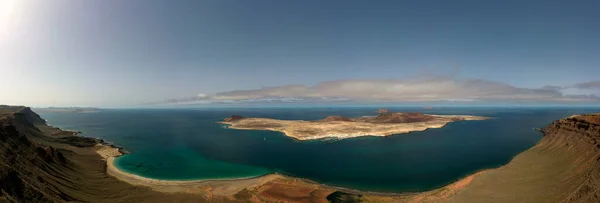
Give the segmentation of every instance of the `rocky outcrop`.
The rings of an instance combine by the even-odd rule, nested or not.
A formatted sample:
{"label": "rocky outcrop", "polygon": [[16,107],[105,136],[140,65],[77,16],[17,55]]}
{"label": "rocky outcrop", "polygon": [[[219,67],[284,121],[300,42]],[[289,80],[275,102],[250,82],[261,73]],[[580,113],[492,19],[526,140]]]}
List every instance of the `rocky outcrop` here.
{"label": "rocky outcrop", "polygon": [[322,120],[323,121],[327,122],[336,121],[352,121],[351,119],[341,116],[329,116]]}
{"label": "rocky outcrop", "polygon": [[[582,176],[583,182],[577,182],[576,190],[568,191],[568,197],[564,201],[571,202],[600,202],[600,120],[600,115],[590,115],[574,116],[556,121],[551,124],[542,130],[544,137],[538,145],[550,145],[563,148],[566,151],[576,151],[580,155],[572,158],[579,160],[581,164],[576,171],[571,172],[573,177]],[[562,177],[566,179],[571,177]]]}
{"label": "rocky outcrop", "polygon": [[34,127],[40,125],[45,125],[46,121],[39,116],[39,115],[34,112],[28,107],[23,107],[23,108],[13,114],[15,120],[22,124],[27,125]]}
{"label": "rocky outcrop", "polygon": [[436,190],[400,196],[380,196],[354,192],[339,191],[330,194],[327,198],[330,202],[448,202],[454,203],[471,202],[583,202],[600,202],[600,146],[598,142],[600,135],[600,114],[592,115],[574,116],[556,121],[541,130],[545,135],[535,146],[521,153],[515,157],[507,164],[498,168],[481,171],[466,177],[456,182]]}
{"label": "rocky outcrop", "polygon": [[228,118],[225,118],[224,121],[227,122],[231,122],[240,120],[245,118],[245,117],[237,115],[233,115]]}
{"label": "rocky outcrop", "polygon": [[65,155],[60,151],[50,146],[43,145],[30,141],[25,134],[17,130],[17,123],[4,122],[0,124],[0,164],[0,182],[0,200],[5,200],[9,202],[38,202],[67,201],[74,200],[69,196],[61,193],[60,188],[45,181],[49,180],[61,178],[60,173],[68,173],[71,167]]}
{"label": "rocky outcrop", "polygon": [[551,139],[553,140],[562,139],[568,146],[569,140],[584,140],[589,142],[589,144],[593,145],[600,150],[600,143],[597,142],[600,138],[600,122],[596,121],[600,119],[600,115],[583,115],[581,116],[574,116],[567,118],[555,121],[548,126],[541,130],[544,134],[544,139]]}
{"label": "rocky outcrop", "polygon": [[378,123],[405,123],[424,122],[432,120],[436,118],[433,116],[420,113],[416,112],[398,113],[387,112],[385,113],[380,113],[378,116],[374,117],[369,117],[361,118],[360,120],[365,122]]}
{"label": "rocky outcrop", "polygon": [[60,129],[45,125],[42,118],[28,108],[0,105],[0,202],[21,203],[36,202],[206,202],[205,197],[199,195],[160,193],[143,187],[139,187],[120,181],[106,173],[106,162],[96,152],[96,144],[103,140],[70,135],[67,133],[63,136],[53,136],[52,132],[60,131]]}

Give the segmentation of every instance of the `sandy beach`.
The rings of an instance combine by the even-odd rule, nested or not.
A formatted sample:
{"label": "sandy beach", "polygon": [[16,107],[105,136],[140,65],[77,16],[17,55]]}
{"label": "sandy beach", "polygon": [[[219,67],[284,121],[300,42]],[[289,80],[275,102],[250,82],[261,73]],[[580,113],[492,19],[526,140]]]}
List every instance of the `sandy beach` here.
{"label": "sandy beach", "polygon": [[230,179],[206,180],[177,181],[175,180],[160,180],[148,178],[125,172],[117,168],[114,163],[116,157],[123,155],[118,148],[99,144],[97,147],[96,152],[106,160],[107,167],[106,169],[108,174],[133,185],[144,186],[149,187],[156,191],[165,192],[205,193],[209,193],[219,195],[229,196],[234,194],[245,188],[255,188],[267,182],[279,178],[284,177],[275,173],[257,177]]}
{"label": "sandy beach", "polygon": [[[144,177],[122,171],[115,166],[114,162],[117,157],[123,155],[118,148],[107,145],[98,144],[96,147],[96,153],[103,157],[107,164],[106,173],[120,180],[133,185],[148,187],[155,191],[170,193],[175,193],[179,192],[203,195],[209,197],[214,195],[231,197],[244,190],[255,191],[259,191],[268,194],[291,190],[296,187],[302,190],[309,188],[313,191],[318,191],[326,193],[331,193],[335,191],[343,191],[353,193],[358,193],[368,195],[375,200],[394,200],[413,201],[442,199],[463,189],[472,181],[475,176],[480,175],[483,171],[473,174],[443,188],[423,193],[408,194],[386,193],[358,191],[350,189],[329,186],[320,184],[312,181],[299,178],[288,177],[280,174],[269,174],[257,177],[230,179],[181,181],[173,180],[161,180]],[[277,199],[281,197],[273,197],[273,199]],[[305,193],[306,191],[300,192]]]}
{"label": "sandy beach", "polygon": [[254,194],[260,194],[247,200],[250,202],[275,202],[283,200],[287,200],[293,202],[297,202],[297,196],[307,200],[299,202],[327,202],[325,197],[335,191],[334,188],[319,184],[309,180],[284,176],[279,174],[269,174],[257,177],[229,179],[180,181],[174,180],[159,180],[140,176],[122,171],[115,166],[114,162],[117,157],[123,155],[118,148],[106,145],[98,144],[96,147],[96,153],[103,157],[106,162],[106,172],[107,174],[127,183],[137,186],[147,187],[157,192],[170,193],[183,193],[200,195],[207,199],[218,198],[238,199],[251,191]]}

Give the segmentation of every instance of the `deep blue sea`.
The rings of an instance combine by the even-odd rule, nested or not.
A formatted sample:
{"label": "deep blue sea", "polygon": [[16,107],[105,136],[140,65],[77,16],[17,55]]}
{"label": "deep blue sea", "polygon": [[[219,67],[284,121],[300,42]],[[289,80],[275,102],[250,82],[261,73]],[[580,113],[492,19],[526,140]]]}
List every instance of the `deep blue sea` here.
{"label": "deep blue sea", "polygon": [[265,117],[283,119],[321,119],[332,114],[353,117],[376,115],[375,108],[326,107],[312,108],[305,107],[287,108],[217,108],[195,109],[123,109],[107,110],[97,113],[54,113],[41,115],[52,125],[63,128],[83,131],[83,136],[97,137],[123,147],[131,153],[116,159],[116,165],[124,171],[151,178],[174,180],[188,180],[249,177],[275,172],[308,179],[331,185],[368,191],[393,192],[411,192],[429,190],[445,185],[482,169],[498,167],[507,163],[517,154],[531,147],[541,138],[541,133],[532,129],[546,126],[554,120],[576,114],[600,112],[600,108],[500,107],[443,107],[431,109],[411,108],[388,108],[394,111],[415,111],[432,114],[489,116],[495,119],[480,121],[464,121],[452,123],[443,128],[385,137],[366,137],[347,139],[335,142],[313,141],[297,141],[278,132],[237,130],[225,128],[216,122],[232,115],[240,115],[248,117]]}

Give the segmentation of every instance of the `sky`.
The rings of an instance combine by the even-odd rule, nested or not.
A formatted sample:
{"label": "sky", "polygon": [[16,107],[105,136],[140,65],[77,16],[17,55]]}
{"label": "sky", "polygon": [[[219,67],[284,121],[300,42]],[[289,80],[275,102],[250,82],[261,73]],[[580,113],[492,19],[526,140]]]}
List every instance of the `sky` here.
{"label": "sky", "polygon": [[83,1],[61,0],[44,1],[24,0],[0,0],[0,104],[39,106],[82,106],[117,107],[248,102],[389,102],[394,103],[437,102],[488,103],[494,102],[527,103],[595,104],[600,102],[600,1],[509,1],[397,1],[313,0],[291,1],[269,0],[177,0],[126,0]]}

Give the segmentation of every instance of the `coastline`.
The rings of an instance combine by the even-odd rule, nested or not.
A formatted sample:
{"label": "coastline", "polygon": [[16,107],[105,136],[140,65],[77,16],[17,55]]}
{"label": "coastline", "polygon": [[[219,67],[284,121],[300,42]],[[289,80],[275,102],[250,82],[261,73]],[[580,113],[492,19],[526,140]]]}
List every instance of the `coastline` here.
{"label": "coastline", "polygon": [[434,120],[417,122],[397,123],[374,123],[355,121],[317,121],[295,120],[283,120],[267,118],[246,118],[229,121],[220,121],[215,123],[223,125],[227,128],[239,130],[262,130],[278,132],[282,133],[286,136],[300,141],[317,140],[330,138],[339,140],[366,136],[383,137],[423,131],[430,129],[436,129],[445,127],[448,123],[464,121],[481,120],[488,120],[493,118],[480,116],[462,115],[441,115],[425,114],[423,115],[436,117]]}
{"label": "coastline", "polygon": [[[160,180],[138,176],[118,169],[115,163],[116,158],[126,153],[122,148],[98,138],[92,138],[64,133],[72,136],[52,136],[54,132],[61,130],[40,122],[35,113],[25,109],[0,119],[16,119],[3,124],[0,133],[18,145],[4,145],[4,150],[20,150],[25,152],[23,160],[37,160],[38,162],[23,161],[13,166],[24,174],[17,174],[17,180],[31,180],[32,174],[38,176],[35,185],[23,185],[36,191],[35,186],[53,193],[26,193],[25,199],[43,197],[49,201],[61,202],[66,201],[95,202],[107,201],[114,202],[170,202],[175,200],[185,202],[195,201],[238,202],[380,202],[565,202],[600,202],[600,185],[595,177],[600,177],[600,170],[598,166],[600,158],[600,146],[597,141],[600,137],[600,114],[587,114],[570,116],[553,122],[539,130],[543,134],[543,138],[530,148],[519,153],[506,163],[495,168],[476,171],[439,188],[421,192],[395,194],[362,191],[330,186],[306,179],[291,177],[279,174],[273,174],[245,179],[189,180]],[[44,163],[46,167],[39,168],[39,163]],[[65,183],[73,185],[64,188]]]}
{"label": "coastline", "polygon": [[[281,175],[272,173],[254,177],[233,178],[194,180],[162,180],[144,177],[123,171],[116,167],[114,163],[116,158],[123,155],[121,149],[110,145],[98,144],[96,147],[96,153],[101,156],[106,163],[106,173],[120,180],[133,185],[149,187],[155,191],[171,193],[176,192],[180,192],[200,194],[210,192],[221,195],[232,195],[245,188],[253,188],[272,180],[284,177]],[[227,184],[229,187],[221,187]]]}
{"label": "coastline", "polygon": [[[242,190],[247,189],[254,190],[269,182],[288,181],[300,181],[324,189],[352,194],[356,194],[398,198],[403,197],[419,196],[443,189],[461,183],[469,183],[472,178],[480,174],[484,171],[494,169],[485,169],[465,176],[438,188],[420,192],[387,192],[367,191],[324,184],[308,179],[288,176],[276,173],[270,173],[258,176],[254,176],[237,178],[224,178],[193,180],[164,180],[145,177],[124,171],[118,168],[115,164],[115,159],[127,153],[122,148],[101,140],[95,147],[95,152],[101,156],[106,163],[106,173],[120,180],[136,186],[144,186],[160,192],[181,192],[197,194],[209,193],[219,195],[231,196]],[[443,122],[419,122],[419,130],[408,130],[404,132],[375,135],[355,133],[356,134],[343,134],[327,135],[307,137],[309,139],[300,139],[289,135],[284,131],[272,129],[235,128],[231,122],[216,122],[226,128],[249,130],[264,130],[280,132],[287,136],[301,141],[308,140],[314,140],[330,138],[341,139],[368,136],[377,136],[382,137],[391,135],[404,134],[419,131],[423,131],[432,128],[442,128],[449,123],[454,122],[474,120],[487,120],[492,118],[488,117],[464,115],[432,115],[442,118],[449,118]],[[452,118],[460,118],[460,120],[452,120]],[[416,123],[408,123],[408,125],[412,125]],[[299,121],[302,122],[312,122],[310,121]],[[422,124],[430,124],[425,126]]]}
{"label": "coastline", "polygon": [[503,166],[497,168],[485,169],[475,172],[439,188],[421,192],[408,192],[404,193],[386,192],[366,191],[324,184],[308,179],[288,176],[276,173],[270,173],[258,176],[251,177],[233,178],[204,179],[200,180],[164,180],[149,178],[126,172],[118,168],[114,163],[116,158],[125,154],[122,148],[113,145],[100,143],[95,146],[95,152],[102,157],[106,164],[106,173],[120,180],[136,186],[144,186],[159,192],[173,193],[180,192],[196,194],[205,194],[231,196],[244,189],[254,190],[269,182],[278,180],[291,181],[300,181],[304,183],[313,184],[325,189],[338,191],[353,194],[357,194],[386,197],[409,198],[420,198],[432,195],[442,191],[442,194],[452,194],[463,188],[467,185],[477,176],[485,172],[502,168]]}
{"label": "coastline", "polygon": [[[576,191],[578,185],[565,184],[564,180],[559,180],[554,177],[567,177],[573,181],[584,180],[587,174],[594,169],[592,164],[600,153],[589,141],[583,132],[572,133],[574,129],[588,129],[580,126],[589,125],[591,129],[599,129],[597,124],[586,123],[576,116],[559,120],[543,128],[543,138],[534,145],[516,155],[505,164],[496,168],[484,169],[465,176],[439,188],[421,192],[403,193],[370,192],[332,186],[305,179],[276,174],[268,174],[263,176],[244,179],[228,179],[185,181],[158,180],[150,178],[145,178],[119,170],[114,164],[114,159],[121,155],[118,150],[110,146],[101,145],[96,152],[106,159],[106,174],[133,185],[144,186],[159,192],[180,192],[204,195],[206,197],[221,196],[232,199],[239,199],[248,196],[250,202],[270,202],[283,201],[295,202],[295,197],[304,198],[305,202],[327,202],[330,198],[339,199],[359,199],[365,202],[466,202],[476,199],[483,201],[492,200],[489,195],[493,190],[499,195],[493,198],[505,202],[525,201],[532,202],[554,202],[565,198],[566,193],[543,192],[550,188],[560,186],[561,191]],[[547,168],[556,168],[548,172]],[[574,198],[583,198],[578,195]],[[595,198],[592,193],[591,199]],[[573,175],[574,170],[577,176]]]}

